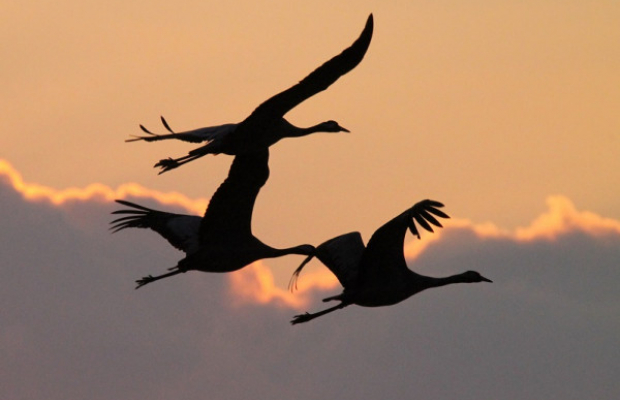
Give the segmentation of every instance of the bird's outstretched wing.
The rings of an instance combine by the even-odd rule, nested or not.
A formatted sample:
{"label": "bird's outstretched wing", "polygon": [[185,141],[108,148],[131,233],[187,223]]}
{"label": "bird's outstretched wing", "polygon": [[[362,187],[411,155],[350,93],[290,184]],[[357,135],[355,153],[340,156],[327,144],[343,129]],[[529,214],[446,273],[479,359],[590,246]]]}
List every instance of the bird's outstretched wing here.
{"label": "bird's outstretched wing", "polygon": [[415,222],[426,231],[433,232],[432,225],[442,228],[441,224],[436,217],[449,218],[449,216],[439,209],[444,204],[431,200],[424,200],[417,203],[379,228],[370,239],[360,267],[360,274],[367,276],[370,280],[374,276],[378,276],[389,273],[388,269],[395,273],[402,272],[408,268],[404,256],[404,241],[407,228],[414,235],[420,238],[420,232]]}
{"label": "bird's outstretched wing", "polygon": [[343,75],[347,73],[357,66],[362,60],[369,46],[372,37],[373,29],[373,17],[372,14],[368,17],[365,27],[360,36],[353,44],[338,55],[326,62],[311,73],[297,84],[286,90],[272,97],[261,104],[255,110],[246,120],[261,120],[272,121],[283,117],[286,113],[305,100],[318,93],[326,89]]}
{"label": "bird's outstretched wing", "polygon": [[269,153],[268,148],[260,151],[235,156],[227,177],[212,197],[202,220],[200,228],[200,242],[225,243],[236,242],[237,238],[251,236],[251,226],[252,214],[256,198],[261,188],[266,182],[269,176],[269,169],[268,165]]}
{"label": "bird's outstretched wing", "polygon": [[337,278],[341,284],[345,288],[354,282],[357,277],[360,261],[365,248],[360,232],[352,232],[346,234],[340,235],[325,242],[316,248],[314,254],[310,255],[294,272],[289,283],[289,288],[292,292],[297,286],[297,281],[302,270],[305,266],[313,257],[317,257]]}
{"label": "bird's outstretched wing", "polygon": [[111,213],[117,215],[127,214],[127,216],[121,217],[111,221],[111,229],[113,233],[128,228],[148,228],[158,233],[176,248],[185,252],[191,252],[194,247],[198,245],[198,235],[201,219],[199,216],[184,215],[154,210],[125,200],[116,200],[117,203],[132,208],[130,209],[120,209]]}

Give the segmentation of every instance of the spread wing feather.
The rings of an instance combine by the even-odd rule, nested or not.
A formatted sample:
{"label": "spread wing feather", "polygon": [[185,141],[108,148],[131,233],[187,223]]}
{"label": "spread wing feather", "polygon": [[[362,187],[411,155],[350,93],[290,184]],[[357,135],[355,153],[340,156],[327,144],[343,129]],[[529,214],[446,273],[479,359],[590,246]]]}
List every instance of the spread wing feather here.
{"label": "spread wing feather", "polygon": [[235,156],[227,177],[212,197],[202,220],[200,228],[200,242],[227,242],[232,240],[236,242],[252,235],[251,228],[252,213],[257,195],[269,176],[268,160],[269,156],[269,150],[265,149],[257,152]]}
{"label": "spread wing feather", "polygon": [[111,229],[113,233],[128,228],[147,228],[156,232],[166,239],[174,247],[187,253],[191,251],[197,244],[198,234],[201,218],[198,216],[185,215],[154,210],[125,200],[116,200],[116,202],[132,209],[123,209],[112,212],[112,214],[119,215],[127,215],[116,219],[111,222]]}
{"label": "spread wing feather", "polygon": [[387,269],[396,274],[408,269],[405,259],[403,250],[405,235],[408,228],[414,236],[420,237],[420,232],[415,222],[422,228],[430,232],[434,232],[432,226],[442,227],[439,221],[431,214],[443,218],[449,218],[449,216],[438,209],[444,204],[430,200],[424,200],[417,203],[379,228],[370,239],[360,267],[360,273],[372,280],[374,276],[379,276],[388,273]]}
{"label": "spread wing feather", "polygon": [[371,41],[373,30],[373,17],[372,14],[368,17],[365,27],[360,36],[353,44],[338,55],[329,60],[316,69],[297,84],[267,100],[257,107],[253,113],[245,120],[255,119],[272,121],[276,119],[281,118],[289,111],[300,103],[314,95],[326,89],[335,82],[342,76],[350,71],[360,63],[365,55]]}

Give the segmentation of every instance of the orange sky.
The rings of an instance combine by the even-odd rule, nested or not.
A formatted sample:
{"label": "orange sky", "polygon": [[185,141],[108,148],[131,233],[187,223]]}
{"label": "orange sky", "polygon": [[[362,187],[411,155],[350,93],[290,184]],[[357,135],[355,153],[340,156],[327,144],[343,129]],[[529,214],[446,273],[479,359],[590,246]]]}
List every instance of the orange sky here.
{"label": "orange sky", "polygon": [[[10,397],[121,399],[156,398],[212,399],[273,398],[401,398],[409,396],[449,399],[618,398],[618,235],[620,227],[620,3],[616,1],[533,0],[342,1],[115,1],[7,2],[0,7],[0,63],[2,127],[0,138],[1,245],[0,384]],[[286,117],[301,127],[334,118],[352,134],[323,134],[277,143],[270,153],[271,176],[257,200],[253,223],[255,235],[274,247],[319,242],[358,229],[366,240],[382,224],[423,198],[441,200],[452,218],[442,231],[406,241],[405,252],[418,272],[438,277],[474,268],[495,281],[492,285],[464,285],[428,292],[395,306],[370,309],[352,306],[299,328],[287,325],[294,313],[322,309],[320,299],[341,289],[316,259],[301,277],[294,296],[284,289],[292,271],[304,257],[292,256],[257,264],[230,275],[193,272],[135,292],[133,278],[163,272],[183,256],[155,233],[133,230],[112,235],[107,230],[113,198],[129,196],[158,206],[200,214],[225,176],[233,158],[224,155],[204,158],[159,177],[152,165],[162,157],[182,155],[194,146],[180,143],[123,143],[142,124],[159,133],[162,114],[176,131],[243,120],[260,102],[290,86],[353,42],[371,11],[375,21],[374,38],[363,63],[324,92],[301,104]]]}
{"label": "orange sky", "polygon": [[103,184],[114,188],[129,182],[163,192],[178,192],[190,198],[208,199],[227,174],[230,156],[206,157],[183,168],[158,177],[151,165],[161,157],[182,155],[192,146],[174,143],[123,143],[124,139],[139,132],[138,123],[159,131],[160,113],[178,130],[239,121],[263,100],[295,83],[317,66],[349,45],[358,35],[369,12],[375,14],[375,34],[365,60],[325,92],[298,106],[287,118],[302,126],[333,118],[352,131],[350,135],[320,135],[278,143],[271,152],[271,177],[258,199],[255,222],[257,233],[269,243],[318,242],[346,231],[361,230],[366,239],[377,226],[423,197],[444,201],[451,215],[480,223],[491,221],[506,230],[522,226],[545,210],[544,200],[550,195],[566,195],[579,207],[618,219],[620,215],[620,113],[620,48],[620,5],[607,1],[577,2],[544,1],[510,2],[409,2],[397,5],[363,0],[336,4],[326,1],[295,4],[279,1],[243,2],[234,7],[207,1],[110,3],[68,2],[33,5],[14,1],[4,6],[0,75],[3,79],[0,107],[4,110],[0,157],[9,161],[28,181],[58,189]]}

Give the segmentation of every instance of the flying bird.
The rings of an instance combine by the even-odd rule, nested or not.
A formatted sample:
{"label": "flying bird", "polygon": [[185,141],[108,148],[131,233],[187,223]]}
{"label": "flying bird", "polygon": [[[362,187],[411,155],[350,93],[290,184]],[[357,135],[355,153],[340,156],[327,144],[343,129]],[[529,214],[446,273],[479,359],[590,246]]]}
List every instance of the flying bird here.
{"label": "flying bird", "polygon": [[340,301],[338,305],[313,314],[307,313],[295,316],[291,323],[296,324],[306,322],[318,317],[353,304],[365,307],[376,307],[396,304],[426,289],[457,283],[493,282],[474,271],[467,271],[463,273],[443,278],[428,277],[416,273],[408,268],[403,252],[404,240],[407,228],[420,239],[420,233],[414,221],[427,231],[433,232],[432,226],[443,227],[436,217],[449,218],[449,216],[439,209],[444,205],[431,199],[419,202],[379,228],[372,236],[365,248],[360,232],[351,232],[332,239],[320,245],[294,272],[289,285],[291,289],[295,288],[298,277],[305,265],[315,256],[327,266],[336,276],[344,289],[341,294],[323,299],[324,302],[335,300]]}
{"label": "flying bird", "polygon": [[269,176],[268,160],[269,156],[268,148],[258,152],[239,155],[234,158],[228,176],[212,197],[203,217],[178,214],[154,210],[125,200],[115,200],[120,204],[131,208],[114,211],[112,214],[128,215],[113,220],[111,229],[115,232],[128,228],[150,228],[169,241],[176,248],[186,253],[186,257],[180,260],[176,266],[169,269],[171,272],[156,276],[149,275],[138,280],[136,289],[155,281],[192,270],[208,272],[229,272],[237,270],[257,260],[278,257],[290,254],[309,255],[315,250],[314,246],[307,244],[281,249],[276,249],[265,244],[252,234],[251,223],[253,209],[257,195]]}
{"label": "flying bird", "polygon": [[148,135],[134,137],[126,142],[139,141],[153,141],[173,139],[197,143],[206,141],[206,144],[191,151],[185,156],[176,159],[170,158],[161,160],[154,165],[161,168],[160,174],[208,154],[220,154],[239,155],[269,147],[283,138],[304,136],[317,132],[350,132],[335,121],[331,120],[306,128],[296,127],[284,118],[285,114],[310,97],[326,89],[342,76],[357,66],[363,58],[369,46],[373,31],[373,17],[371,13],[359,38],[348,48],[319,67],[298,83],[265,101],[260,105],[242,122],[202,128],[183,132],[174,132],[162,116],[161,119],[164,126],[170,133],[161,135],[153,133],[140,124],[141,129]]}

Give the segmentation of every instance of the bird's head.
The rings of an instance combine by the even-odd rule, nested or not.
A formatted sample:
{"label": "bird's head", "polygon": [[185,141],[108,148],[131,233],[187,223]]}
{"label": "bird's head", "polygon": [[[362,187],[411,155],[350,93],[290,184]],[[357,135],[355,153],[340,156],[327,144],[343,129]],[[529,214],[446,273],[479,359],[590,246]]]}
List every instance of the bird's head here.
{"label": "bird's head", "polygon": [[336,121],[330,120],[329,121],[323,122],[321,125],[321,130],[325,132],[331,132],[335,133],[340,132],[345,132],[349,133],[350,131],[347,129],[339,125]]}
{"label": "bird's head", "polygon": [[489,282],[493,283],[492,282],[492,280],[486,278],[479,274],[478,272],[474,271],[467,271],[462,274],[463,283]]}

